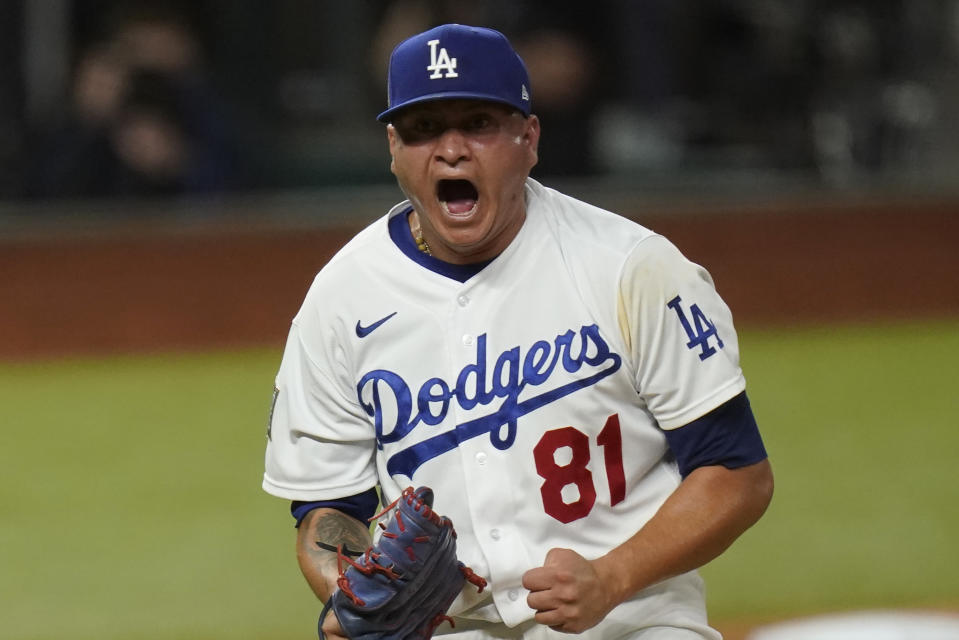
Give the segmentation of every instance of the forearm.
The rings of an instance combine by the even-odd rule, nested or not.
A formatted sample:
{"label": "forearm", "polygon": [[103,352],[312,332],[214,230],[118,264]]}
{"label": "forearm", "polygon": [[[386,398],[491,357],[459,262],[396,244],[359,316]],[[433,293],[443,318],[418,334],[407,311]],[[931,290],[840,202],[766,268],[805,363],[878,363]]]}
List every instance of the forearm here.
{"label": "forearm", "polygon": [[713,466],[697,468],[686,478],[655,515],[640,531],[622,545],[594,562],[598,572],[612,587],[613,605],[621,602],[650,585],[700,567],[717,557],[762,516],[771,499],[773,487],[772,471],[767,460],[756,464],[734,470]]}
{"label": "forearm", "polygon": [[311,588],[321,601],[326,602],[336,588],[336,580],[339,575],[336,547],[342,545],[344,552],[355,554],[366,550],[372,544],[368,525],[337,510],[325,508],[318,508],[308,513],[299,526],[297,536],[297,559],[301,570]]}

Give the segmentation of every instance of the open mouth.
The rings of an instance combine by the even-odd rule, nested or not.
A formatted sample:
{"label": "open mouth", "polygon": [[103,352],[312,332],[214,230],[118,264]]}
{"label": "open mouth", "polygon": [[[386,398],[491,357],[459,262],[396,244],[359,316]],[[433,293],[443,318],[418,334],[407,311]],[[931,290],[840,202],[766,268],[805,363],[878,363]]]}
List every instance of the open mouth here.
{"label": "open mouth", "polygon": [[459,180],[440,180],[437,186],[437,197],[451,215],[470,213],[475,207],[479,197],[478,190],[469,180],[457,179]]}

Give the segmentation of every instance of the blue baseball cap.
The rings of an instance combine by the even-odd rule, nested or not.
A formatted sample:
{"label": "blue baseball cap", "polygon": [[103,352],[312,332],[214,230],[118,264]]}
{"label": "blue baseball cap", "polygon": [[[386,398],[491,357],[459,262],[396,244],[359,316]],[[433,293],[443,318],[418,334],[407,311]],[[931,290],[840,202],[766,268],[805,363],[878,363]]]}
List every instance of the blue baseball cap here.
{"label": "blue baseball cap", "polygon": [[512,106],[527,116],[531,113],[531,98],[529,77],[524,63],[503,34],[493,29],[452,24],[446,24],[416,35],[400,43],[391,54],[388,76],[388,109],[377,116],[379,122],[390,122],[397,111],[411,105],[427,101],[455,99],[474,99],[494,102]]}

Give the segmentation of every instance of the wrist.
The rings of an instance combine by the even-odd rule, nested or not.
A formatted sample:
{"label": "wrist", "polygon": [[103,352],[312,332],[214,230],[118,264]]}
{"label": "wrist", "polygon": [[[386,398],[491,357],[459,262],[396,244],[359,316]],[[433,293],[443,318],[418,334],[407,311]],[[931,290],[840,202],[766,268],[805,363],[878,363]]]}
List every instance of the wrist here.
{"label": "wrist", "polygon": [[613,608],[631,597],[638,590],[634,585],[633,580],[634,576],[629,563],[623,561],[614,550],[593,561],[598,578],[603,586],[609,600],[609,608]]}

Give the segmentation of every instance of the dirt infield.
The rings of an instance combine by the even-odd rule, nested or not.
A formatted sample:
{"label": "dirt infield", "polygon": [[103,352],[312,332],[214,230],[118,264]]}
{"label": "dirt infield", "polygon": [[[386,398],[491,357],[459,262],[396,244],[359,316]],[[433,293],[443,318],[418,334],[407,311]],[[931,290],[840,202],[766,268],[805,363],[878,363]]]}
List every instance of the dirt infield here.
{"label": "dirt infield", "polygon": [[[222,224],[181,230],[139,232],[131,226],[74,237],[61,233],[54,238],[33,235],[0,239],[0,360],[96,353],[136,352],[280,344],[314,274],[361,225],[343,224],[324,228],[262,228],[240,231]],[[740,325],[797,324],[819,321],[959,315],[959,200],[939,200],[931,203],[891,202],[774,205],[744,209],[736,206],[689,207],[685,210],[630,213],[646,225],[667,235],[692,259],[708,267]]]}

